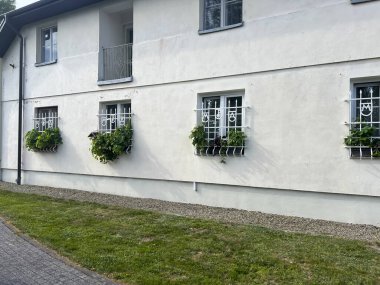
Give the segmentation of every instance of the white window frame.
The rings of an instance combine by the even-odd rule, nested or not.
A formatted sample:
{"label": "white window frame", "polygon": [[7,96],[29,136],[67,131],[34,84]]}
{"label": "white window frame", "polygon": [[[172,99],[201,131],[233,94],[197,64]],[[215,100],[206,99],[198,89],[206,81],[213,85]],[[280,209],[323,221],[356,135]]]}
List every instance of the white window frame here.
{"label": "white window frame", "polygon": [[59,127],[58,122],[59,122],[58,111],[58,106],[48,106],[44,107],[41,107],[35,108],[35,117],[34,115],[33,121],[34,129],[40,132],[42,132],[50,128],[57,128]]}
{"label": "white window frame", "polygon": [[[204,125],[206,134],[206,139],[209,146],[205,152],[206,154],[217,155],[218,149],[215,153],[215,147],[211,147],[217,138],[225,140],[228,140],[228,132],[235,129],[243,132],[247,135],[246,114],[248,107],[245,103],[245,99],[244,92],[229,92],[227,93],[213,93],[201,94],[198,98],[198,107],[195,111],[197,112],[197,125]],[[207,105],[203,101],[208,98],[219,98],[220,107]],[[227,148],[233,148],[233,155],[243,155],[245,146],[229,146],[228,144]],[[228,99],[237,97],[241,97],[241,105],[237,106],[228,106]],[[218,125],[214,127],[210,126],[211,116],[219,121]],[[214,132],[209,130],[214,128],[220,129],[214,138]],[[241,117],[241,121],[240,126],[237,122],[240,115]],[[234,122],[235,117],[235,125],[228,125]],[[240,149],[235,153],[236,148]],[[231,116],[231,120],[228,120],[229,116]],[[210,114],[211,111],[213,115]],[[234,112],[236,112],[234,117]]]}
{"label": "white window frame", "polygon": [[242,4],[242,8],[241,21],[242,22],[228,25],[226,23],[226,16],[225,18],[226,10],[226,6],[229,0],[221,0],[221,10],[220,25],[219,27],[211,28],[206,28],[206,22],[205,18],[206,14],[206,4],[205,0],[200,0],[200,27],[199,34],[209,33],[212,32],[224,30],[238,27],[243,25],[243,18],[244,0],[241,0]]}
{"label": "white window frame", "polygon": [[[58,27],[57,24],[52,24],[44,26],[38,28],[37,31],[37,62],[34,66],[39,66],[51,64],[56,63],[58,59]],[[46,31],[49,30],[50,34],[50,43],[51,47],[49,52],[49,56],[50,60],[46,61],[44,56],[46,51],[44,47],[44,38],[43,40],[44,31]],[[55,46],[54,47],[53,38],[53,30],[56,29],[56,37],[57,45]]]}
{"label": "white window frame", "polygon": [[[112,101],[108,102],[102,102],[100,105],[100,111],[98,115],[98,131],[101,133],[110,133],[114,131],[118,128],[125,125],[132,120],[132,106],[131,101]],[[107,106],[116,106],[116,112],[108,113]],[[125,108],[124,105],[129,105],[128,109]]]}

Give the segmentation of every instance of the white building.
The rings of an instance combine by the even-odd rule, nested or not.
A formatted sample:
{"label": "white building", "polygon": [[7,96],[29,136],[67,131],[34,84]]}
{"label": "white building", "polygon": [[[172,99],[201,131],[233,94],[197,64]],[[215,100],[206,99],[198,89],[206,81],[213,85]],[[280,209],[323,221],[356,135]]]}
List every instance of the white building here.
{"label": "white building", "polygon": [[[124,0],[120,1],[78,0],[42,0],[4,15],[0,20],[1,94],[2,127],[1,136],[1,175],[3,181],[15,182],[18,175],[18,158],[21,158],[19,183],[71,188],[97,192],[242,209],[336,221],[380,225],[380,168],[376,138],[379,134],[380,40],[378,33],[380,26],[380,1],[320,0],[279,1],[275,0]],[[91,144],[88,134],[102,127],[102,118],[109,120],[111,116],[97,116],[103,111],[121,113],[131,108],[134,133],[131,152],[105,165],[94,159],[89,149]],[[63,142],[54,153],[28,151],[23,143],[18,157],[19,81],[22,85],[22,142],[27,131],[33,129],[43,114],[56,112]],[[227,136],[231,129],[243,130],[247,137],[244,148],[227,148],[226,164],[221,162],[214,138]],[[351,128],[359,130],[371,125],[370,146],[347,148],[343,143]],[[203,148],[203,155],[196,155],[189,136],[191,130],[204,122],[211,147]],[[24,76],[20,76],[20,40],[16,32],[24,39]],[[116,128],[122,119],[119,113],[115,123],[105,123],[104,128]]]}

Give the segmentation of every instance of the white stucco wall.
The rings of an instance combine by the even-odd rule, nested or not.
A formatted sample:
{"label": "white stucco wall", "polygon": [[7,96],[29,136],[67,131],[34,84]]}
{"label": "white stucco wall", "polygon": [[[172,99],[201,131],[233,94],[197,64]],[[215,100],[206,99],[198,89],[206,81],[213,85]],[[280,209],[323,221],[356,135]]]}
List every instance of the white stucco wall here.
{"label": "white stucco wall", "polygon": [[[36,107],[58,106],[60,119],[59,123],[64,143],[55,154],[23,152],[24,183],[69,187],[93,191],[107,192],[107,186],[98,181],[103,179],[109,183],[120,183],[115,193],[120,194],[231,207],[352,222],[379,224],[376,217],[368,218],[379,204],[380,190],[377,186],[379,180],[380,161],[350,160],[342,139],[347,135],[348,105],[344,100],[349,98],[351,82],[380,81],[380,39],[377,35],[380,25],[377,12],[380,8],[379,1],[352,6],[348,0],[298,1],[244,1],[244,26],[232,30],[198,36],[199,22],[199,0],[163,1],[134,0],[133,14],[134,20],[133,83],[97,87],[98,61],[100,11],[109,3],[94,6],[25,27],[22,32],[27,41],[27,57],[24,114],[24,133],[32,128],[32,118]],[[218,158],[195,156],[188,136],[196,121],[194,109],[201,94],[209,92],[223,92],[229,90],[244,90],[244,101],[250,108],[247,112],[248,136],[247,149],[243,158],[228,158],[226,164],[221,164]],[[132,153],[104,166],[91,157],[87,135],[98,127],[97,116],[100,102],[131,99],[135,135]],[[9,63],[18,62],[18,45],[14,43],[3,59],[3,110],[2,167],[5,180],[14,182],[17,162],[17,117],[18,69],[9,68]],[[36,28],[55,21],[58,27],[58,63],[35,68]],[[190,184],[195,181],[209,186],[207,195],[184,195],[181,187],[168,196],[164,189],[149,191],[153,184],[145,181],[163,181]],[[342,194],[339,209],[351,209],[357,200],[359,205],[369,205],[360,216],[333,214],[334,201],[327,203],[323,212],[319,205],[329,200],[338,201],[336,194]],[[140,189],[122,188],[122,181],[139,181]],[[285,206],[270,205],[270,201],[279,198]],[[55,179],[65,174],[65,185]],[[297,194],[289,194],[289,190],[307,198],[297,201]],[[268,203],[252,202],[259,196]]]}

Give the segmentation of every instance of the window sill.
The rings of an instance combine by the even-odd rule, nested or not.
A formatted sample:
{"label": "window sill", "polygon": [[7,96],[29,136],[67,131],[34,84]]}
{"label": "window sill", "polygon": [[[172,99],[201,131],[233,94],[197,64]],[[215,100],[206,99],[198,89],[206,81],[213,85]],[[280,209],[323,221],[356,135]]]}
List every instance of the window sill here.
{"label": "window sill", "polygon": [[358,4],[362,3],[376,1],[374,0],[351,0],[351,4]]}
{"label": "window sill", "polygon": [[97,82],[98,86],[102,86],[106,85],[117,84],[131,82],[133,81],[133,77],[132,76],[130,77],[120,79],[110,80],[99,81]]}
{"label": "window sill", "polygon": [[217,32],[228,30],[240,27],[244,25],[244,22],[242,22],[240,23],[223,27],[216,28],[212,29],[204,30],[199,30],[198,33],[200,35],[212,33]]}
{"label": "window sill", "polygon": [[55,61],[45,62],[39,63],[35,63],[35,67],[39,67],[49,65],[58,63],[57,62],[57,60],[53,60]]}

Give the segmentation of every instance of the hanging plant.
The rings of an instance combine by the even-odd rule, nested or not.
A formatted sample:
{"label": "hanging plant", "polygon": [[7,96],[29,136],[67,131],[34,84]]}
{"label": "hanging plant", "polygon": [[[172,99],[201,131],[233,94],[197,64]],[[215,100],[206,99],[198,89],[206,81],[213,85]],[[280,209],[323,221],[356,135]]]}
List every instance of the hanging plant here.
{"label": "hanging plant", "polygon": [[110,133],[96,133],[91,136],[91,145],[90,150],[94,158],[105,164],[111,161],[118,159],[121,154],[129,152],[132,146],[133,130],[130,121],[127,125],[117,128],[114,132]]}
{"label": "hanging plant", "polygon": [[62,139],[59,128],[49,128],[41,132],[34,129],[26,133],[25,138],[25,145],[28,151],[32,151],[39,152],[48,151],[55,152],[58,145],[62,144]]}
{"label": "hanging plant", "polygon": [[199,126],[194,127],[189,137],[192,141],[193,146],[196,148],[197,152],[200,152],[207,147],[208,147],[208,143],[205,137],[206,137],[206,134],[205,129],[203,125],[199,125]]}
{"label": "hanging plant", "polygon": [[192,141],[192,143],[196,149],[196,153],[200,155],[221,155],[223,164],[225,162],[224,158],[229,155],[243,155],[244,151],[245,141],[247,137],[245,133],[241,131],[237,130],[229,130],[227,137],[221,137],[219,136],[212,140],[208,142],[206,138],[207,134],[203,125],[200,125],[193,128],[189,137]]}

